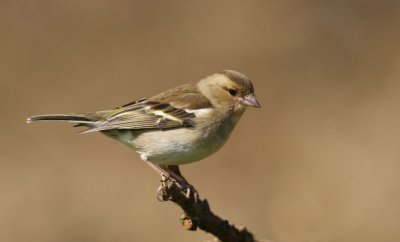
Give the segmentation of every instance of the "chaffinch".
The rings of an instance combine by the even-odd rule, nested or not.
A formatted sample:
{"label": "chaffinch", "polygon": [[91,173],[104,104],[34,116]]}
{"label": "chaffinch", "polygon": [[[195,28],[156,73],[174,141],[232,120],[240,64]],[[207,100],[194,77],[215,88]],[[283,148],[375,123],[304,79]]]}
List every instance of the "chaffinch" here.
{"label": "chaffinch", "polygon": [[244,75],[234,70],[223,70],[202,79],[196,83],[186,84],[170,89],[152,97],[129,103],[111,110],[85,113],[59,114],[42,115],[29,117],[26,122],[41,121],[64,121],[78,123],[74,126],[85,126],[90,128],[80,133],[86,133],[98,131],[129,146],[135,150],[145,162],[155,169],[160,175],[175,178],[184,188],[189,184],[180,173],[178,166],[184,164],[200,160],[210,155],[218,150],[224,145],[233,129],[248,106],[261,108],[255,97],[252,82]]}

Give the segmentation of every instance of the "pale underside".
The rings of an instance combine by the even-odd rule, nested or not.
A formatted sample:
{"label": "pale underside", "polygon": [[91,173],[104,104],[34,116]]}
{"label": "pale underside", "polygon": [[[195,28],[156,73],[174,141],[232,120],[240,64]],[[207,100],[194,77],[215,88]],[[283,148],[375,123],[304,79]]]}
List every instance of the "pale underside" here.
{"label": "pale underside", "polygon": [[197,111],[197,117],[196,128],[188,127],[184,127],[160,130],[144,130],[122,129],[115,129],[102,131],[102,133],[127,145],[139,153],[142,159],[150,161],[158,165],[179,165],[197,161],[202,159],[210,155],[220,149],[225,143],[244,110],[243,109],[230,114],[234,117],[223,117],[216,123],[212,125],[206,122],[208,115],[214,115],[212,109]]}

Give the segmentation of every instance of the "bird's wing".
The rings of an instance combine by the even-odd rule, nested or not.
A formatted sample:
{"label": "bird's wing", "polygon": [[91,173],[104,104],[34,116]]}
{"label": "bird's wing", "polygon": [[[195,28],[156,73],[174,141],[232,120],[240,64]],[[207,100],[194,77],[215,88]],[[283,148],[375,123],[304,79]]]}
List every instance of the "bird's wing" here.
{"label": "bird's wing", "polygon": [[89,132],[116,129],[165,129],[183,127],[190,127],[194,126],[195,113],[190,111],[199,109],[208,108],[212,106],[208,99],[203,95],[199,91],[195,85],[190,84],[177,87],[166,91],[149,99],[144,99],[127,104],[110,111],[110,115],[102,120],[98,122],[96,126],[83,132]]}

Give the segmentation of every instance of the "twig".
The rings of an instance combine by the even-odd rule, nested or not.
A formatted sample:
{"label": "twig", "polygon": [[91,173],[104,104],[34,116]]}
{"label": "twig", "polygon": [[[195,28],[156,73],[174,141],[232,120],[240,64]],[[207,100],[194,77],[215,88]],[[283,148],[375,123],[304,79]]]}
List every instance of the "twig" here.
{"label": "twig", "polygon": [[182,216],[181,221],[185,229],[194,231],[198,228],[204,231],[212,234],[222,241],[236,242],[251,242],[255,241],[252,234],[243,226],[236,227],[213,213],[210,209],[210,207],[206,199],[203,200],[199,199],[196,204],[193,194],[189,199],[184,194],[176,185],[174,180],[165,177],[161,182],[162,192],[162,197],[166,200],[170,200],[182,208],[185,214]]}

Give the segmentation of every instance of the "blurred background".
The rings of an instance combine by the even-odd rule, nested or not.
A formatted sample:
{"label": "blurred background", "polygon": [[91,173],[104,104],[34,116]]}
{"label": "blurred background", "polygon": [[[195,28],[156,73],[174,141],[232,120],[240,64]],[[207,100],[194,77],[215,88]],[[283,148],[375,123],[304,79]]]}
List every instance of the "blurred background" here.
{"label": "blurred background", "polygon": [[75,135],[79,130],[66,123],[25,123],[26,117],[39,114],[93,111],[112,108],[186,82],[193,82],[222,69],[235,69],[248,75],[253,81],[262,109],[249,109],[242,118],[225,147],[212,156],[200,162],[182,166],[183,173],[209,202],[214,212],[236,224],[245,224],[258,239],[267,239],[277,242],[400,241],[400,94],[400,1],[315,1],[124,1],[22,1],[0,0],[0,105],[2,113],[0,147],[0,241],[203,241],[213,238],[203,232],[188,232],[178,223],[182,210],[170,202],[160,203],[154,197],[160,178],[129,148],[98,133]]}

